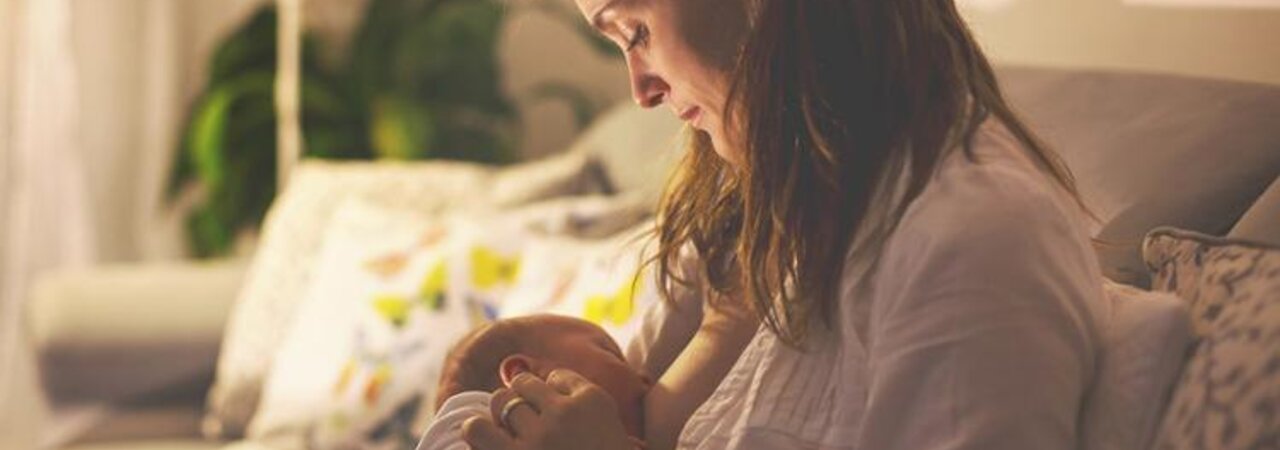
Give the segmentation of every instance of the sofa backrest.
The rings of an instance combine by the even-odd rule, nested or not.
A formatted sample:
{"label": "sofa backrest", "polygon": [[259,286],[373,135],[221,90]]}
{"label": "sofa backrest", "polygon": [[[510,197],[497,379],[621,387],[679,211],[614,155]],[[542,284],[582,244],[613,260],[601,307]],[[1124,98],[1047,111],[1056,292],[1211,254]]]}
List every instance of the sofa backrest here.
{"label": "sofa backrest", "polygon": [[1280,86],[1213,80],[1154,74],[1009,67],[998,71],[1007,98],[1044,140],[1059,152],[1075,175],[1082,195],[1099,220],[1095,235],[1100,241],[1097,246],[1106,275],[1120,282],[1146,286],[1146,268],[1140,260],[1139,245],[1146,232],[1158,226],[1172,226],[1223,236],[1280,173]]}

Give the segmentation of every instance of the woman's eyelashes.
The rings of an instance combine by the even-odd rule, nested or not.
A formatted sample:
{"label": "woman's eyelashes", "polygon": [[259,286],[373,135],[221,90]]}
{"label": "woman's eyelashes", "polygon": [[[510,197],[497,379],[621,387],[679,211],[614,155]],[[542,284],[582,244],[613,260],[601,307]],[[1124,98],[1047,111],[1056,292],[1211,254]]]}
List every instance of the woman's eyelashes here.
{"label": "woman's eyelashes", "polygon": [[627,44],[625,48],[625,51],[629,52],[641,44],[647,41],[648,35],[648,30],[646,26],[642,25],[637,25],[632,33],[630,38],[627,39]]}

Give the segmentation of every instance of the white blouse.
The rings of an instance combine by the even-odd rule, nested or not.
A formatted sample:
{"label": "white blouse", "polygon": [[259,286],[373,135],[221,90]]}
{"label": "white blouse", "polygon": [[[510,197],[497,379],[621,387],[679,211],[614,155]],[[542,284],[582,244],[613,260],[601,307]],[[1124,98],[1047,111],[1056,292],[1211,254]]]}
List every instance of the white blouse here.
{"label": "white blouse", "polygon": [[678,441],[680,449],[1028,450],[1078,449],[1079,412],[1094,375],[1101,317],[1105,317],[1101,277],[1080,207],[1042,174],[1003,127],[987,124],[975,139],[976,163],[955,151],[942,162],[937,175],[908,207],[898,227],[885,243],[874,271],[859,284],[850,263],[842,279],[839,312],[830,331],[812,334],[804,352],[785,346],[763,327],[714,393],[689,420]]}

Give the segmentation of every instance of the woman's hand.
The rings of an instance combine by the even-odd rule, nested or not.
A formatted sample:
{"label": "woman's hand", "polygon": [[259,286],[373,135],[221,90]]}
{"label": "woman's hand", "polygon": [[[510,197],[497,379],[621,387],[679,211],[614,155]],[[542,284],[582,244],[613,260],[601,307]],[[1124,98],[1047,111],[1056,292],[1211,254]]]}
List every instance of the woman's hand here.
{"label": "woman's hand", "polygon": [[[529,373],[518,374],[511,382],[511,388],[496,391],[491,401],[492,417],[476,417],[463,424],[463,439],[475,450],[633,450],[641,446],[626,434],[613,399],[603,390],[572,371],[555,369],[544,381]],[[513,407],[506,415],[506,429],[499,422],[507,405],[520,397],[525,402]]]}

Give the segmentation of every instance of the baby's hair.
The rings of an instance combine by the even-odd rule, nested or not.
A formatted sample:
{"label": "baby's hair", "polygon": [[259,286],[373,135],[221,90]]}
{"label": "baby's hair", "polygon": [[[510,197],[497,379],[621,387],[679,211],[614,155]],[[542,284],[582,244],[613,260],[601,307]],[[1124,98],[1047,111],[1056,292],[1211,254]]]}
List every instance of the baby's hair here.
{"label": "baby's hair", "polygon": [[520,353],[529,353],[533,344],[529,336],[534,331],[532,326],[519,319],[510,319],[486,324],[472,331],[459,340],[451,349],[446,357],[438,387],[434,408],[437,411],[447,399],[457,394],[468,391],[478,391],[491,392],[503,386],[499,373],[501,363],[505,358]]}

